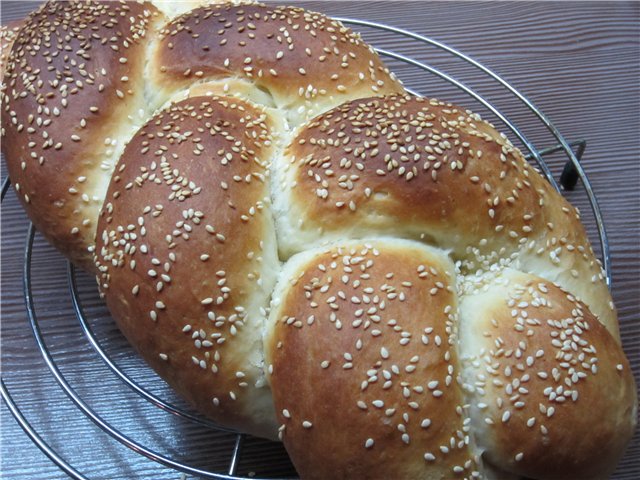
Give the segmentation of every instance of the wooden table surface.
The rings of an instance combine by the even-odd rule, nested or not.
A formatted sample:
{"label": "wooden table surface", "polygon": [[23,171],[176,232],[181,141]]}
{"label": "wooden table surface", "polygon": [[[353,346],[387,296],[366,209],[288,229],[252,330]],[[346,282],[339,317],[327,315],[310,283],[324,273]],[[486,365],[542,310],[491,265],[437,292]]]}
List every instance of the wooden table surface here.
{"label": "wooden table surface", "polygon": [[[300,4],[334,15],[369,20],[407,29],[443,42],[466,53],[504,77],[550,118],[567,140],[587,139],[587,149],[582,161],[600,204],[610,240],[614,299],[618,309],[624,348],[640,381],[640,215],[639,126],[640,2],[382,2],[306,2]],[[180,473],[150,460],[121,445],[89,421],[60,389],[37,347],[27,319],[22,283],[27,222],[11,190],[2,205],[1,280],[2,304],[2,376],[12,396],[28,420],[47,443],[84,475],[93,479],[180,479]],[[89,407],[126,436],[168,457],[208,471],[226,472],[235,437],[232,433],[215,432],[164,412],[141,399],[113,375],[90,346],[76,318],[69,293],[66,262],[36,234],[31,273],[36,310],[43,337],[60,372]],[[441,69],[472,87],[497,107],[540,149],[557,143],[537,118],[487,75],[437,49],[389,32],[364,30],[365,37],[376,46],[407,55]],[[162,398],[181,405],[132,352],[119,335],[87,275],[77,275],[82,306],[96,336],[113,361],[130,376]],[[36,448],[3,405],[2,409],[1,476],[14,479],[59,479],[67,476]],[[294,474],[281,445],[247,438],[237,472],[242,475],[283,476]],[[390,61],[405,83],[421,93],[461,103],[485,114],[486,108],[433,75]],[[633,480],[640,478],[640,437],[636,435],[613,478]],[[581,209],[592,239],[598,241],[584,188],[565,194]],[[1,2],[2,22],[21,17],[37,5],[33,2]],[[557,176],[566,158],[558,154],[547,159]]]}

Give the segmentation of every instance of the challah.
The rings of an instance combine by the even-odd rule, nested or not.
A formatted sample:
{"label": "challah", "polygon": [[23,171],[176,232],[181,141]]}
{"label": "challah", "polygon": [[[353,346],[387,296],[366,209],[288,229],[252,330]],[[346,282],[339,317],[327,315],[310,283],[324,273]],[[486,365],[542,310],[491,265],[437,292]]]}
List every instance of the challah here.
{"label": "challah", "polygon": [[48,240],[75,263],[96,274],[99,287],[119,328],[145,359],[172,387],[204,414],[222,424],[264,437],[281,439],[303,478],[480,478],[601,479],[610,474],[635,429],[637,401],[634,379],[620,346],[615,308],[577,212],[525,161],[520,151],[476,114],[444,102],[410,96],[367,44],[338,22],[305,9],[245,3],[98,2],[48,2],[28,17],[17,32],[5,65],[3,46],[2,146],[15,190],[33,222]]}

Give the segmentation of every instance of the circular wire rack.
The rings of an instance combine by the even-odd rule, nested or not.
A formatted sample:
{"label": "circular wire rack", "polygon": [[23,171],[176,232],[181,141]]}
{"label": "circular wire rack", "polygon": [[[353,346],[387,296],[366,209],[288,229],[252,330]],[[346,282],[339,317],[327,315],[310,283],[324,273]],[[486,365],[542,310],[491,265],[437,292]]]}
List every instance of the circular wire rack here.
{"label": "circular wire rack", "polygon": [[[68,263],[66,273],[72,308],[87,345],[91,346],[96,362],[102,362],[119,385],[129,389],[164,414],[173,416],[180,422],[188,422],[205,431],[226,432],[225,441],[231,445],[230,453],[223,463],[211,469],[192,464],[176,455],[149,445],[124,432],[97,410],[69,380],[69,374],[61,369],[56,358],[56,353],[39,321],[42,312],[36,304],[33,285],[35,228],[29,223],[24,250],[24,260],[22,270],[22,287],[26,309],[28,325],[44,363],[57,384],[73,407],[106,434],[127,448],[184,476],[189,475],[199,478],[222,479],[254,478],[251,471],[243,476],[237,472],[243,453],[243,445],[248,441],[270,443],[230,431],[204,418],[180,404],[179,400],[167,400],[166,390],[149,388],[148,384],[163,383],[160,379],[147,372],[152,381],[141,381],[127,369],[122,368],[119,354],[116,360],[108,338],[100,329],[84,305],[84,294],[79,283],[90,284],[90,280]],[[440,42],[406,30],[373,22],[348,18],[338,18],[345,24],[363,29],[363,33],[393,35],[406,41],[416,42],[448,60],[462,61],[468,68],[474,69],[499,89],[510,104],[517,104],[547,132],[551,141],[543,148],[536,148],[533,142],[495,104],[461,81],[424,60],[406,56],[391,50],[377,48],[378,53],[392,64],[392,70],[411,68],[422,78],[428,77],[453,87],[484,110],[483,114],[506,128],[512,138],[516,138],[522,150],[557,190],[572,190],[580,179],[590,206],[598,236],[600,254],[608,286],[612,285],[608,241],[598,204],[588,179],[579,161],[586,144],[584,140],[570,142],[564,138],[548,118],[510,84],[488,68],[462,53]],[[3,378],[0,384],[0,393],[9,411],[36,446],[70,477],[76,479],[88,478],[68,461],[63,455],[47,442],[46,434],[30,423]],[[559,154],[564,167],[558,183],[544,157]],[[285,466],[276,476],[292,477],[296,473],[288,463],[284,450],[280,448],[275,454],[285,457]],[[430,92],[421,83],[417,89],[408,84],[408,90],[415,94]],[[10,179],[6,178],[2,186],[2,200],[8,191]],[[131,348],[124,355],[131,357],[136,356]]]}

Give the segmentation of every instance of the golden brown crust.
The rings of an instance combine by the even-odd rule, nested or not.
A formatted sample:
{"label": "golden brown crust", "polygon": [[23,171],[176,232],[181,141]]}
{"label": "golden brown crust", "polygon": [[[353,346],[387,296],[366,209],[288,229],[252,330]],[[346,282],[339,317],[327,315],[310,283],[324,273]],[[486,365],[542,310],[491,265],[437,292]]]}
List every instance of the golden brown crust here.
{"label": "golden brown crust", "polygon": [[[633,377],[618,343],[617,314],[577,212],[536,172],[506,138],[472,112],[440,101],[409,97],[371,48],[343,25],[320,14],[296,8],[235,3],[198,8],[170,21],[147,2],[49,2],[29,17],[20,31],[1,30],[0,69],[5,67],[6,38],[14,41],[2,90],[2,140],[12,181],[35,226],[72,260],[96,271],[109,308],[123,332],[157,372],[203,413],[222,424],[262,436],[275,437],[277,421],[263,366],[263,322],[280,267],[273,216],[283,259],[303,250],[286,264],[275,292],[265,343],[283,439],[301,475],[308,478],[474,478],[494,472],[545,479],[602,478],[612,469],[634,430],[637,404]],[[88,262],[102,205],[94,262]],[[124,147],[156,107],[174,101],[150,119]],[[294,137],[283,155],[282,139]],[[315,249],[320,242],[342,242]]]}
{"label": "golden brown crust", "polygon": [[[464,256],[468,243],[479,245],[480,239],[492,237],[493,248],[517,243],[508,234],[511,229],[520,233],[525,225],[534,222],[544,225],[544,218],[535,217],[527,222],[517,213],[526,208],[513,208],[503,197],[501,204],[489,206],[487,201],[496,197],[495,185],[499,180],[502,191],[521,190],[514,198],[514,203],[530,206],[537,200],[537,193],[532,188],[518,189],[515,184],[533,170],[528,163],[514,160],[514,149],[496,134],[486,138],[480,118],[452,105],[438,101],[408,96],[360,99],[347,103],[316,118],[299,131],[287,150],[295,166],[295,188],[292,192],[293,201],[306,205],[305,217],[310,224],[324,224],[325,231],[342,229],[352,223],[391,232],[396,229],[412,228],[417,238],[423,231],[447,248],[452,248],[458,256]],[[496,225],[507,225],[496,234]]]}
{"label": "golden brown crust", "polygon": [[2,112],[2,137],[9,173],[19,198],[36,227],[64,254],[86,267],[91,267],[90,255],[87,250],[94,242],[97,214],[102,204],[113,165],[113,142],[123,141],[119,137],[128,124],[127,119],[143,104],[142,69],[145,61],[146,45],[144,38],[154,19],[155,8],[149,4],[116,2],[48,2],[28,17],[18,34],[7,67],[5,80],[6,86]]}
{"label": "golden brown crust", "polygon": [[372,233],[414,238],[449,249],[464,271],[488,270],[496,263],[515,260],[538,274],[560,282],[589,304],[608,329],[617,337],[617,323],[600,265],[596,261],[575,209],[540,176],[506,138],[472,112],[437,100],[398,95],[351,101],[319,116],[297,132],[279,165],[281,203],[291,207],[277,209],[279,231],[287,232],[280,240],[282,252],[286,255],[303,247],[320,234],[325,238],[363,237]]}
{"label": "golden brown crust", "polygon": [[340,478],[349,479],[470,478],[476,467],[471,450],[468,423],[461,389],[457,382],[457,329],[455,285],[452,280],[453,266],[442,253],[413,242],[390,239],[346,243],[294,257],[280,281],[270,318],[265,350],[271,385],[284,443],[300,475],[312,479]]}
{"label": "golden brown crust", "polygon": [[240,5],[228,4],[208,6],[196,9],[176,18],[160,31],[161,38],[150,67],[150,77],[155,78],[161,87],[175,89],[203,78],[241,77],[249,80],[272,95],[277,105],[288,110],[290,122],[297,123],[352,98],[400,92],[405,91],[375,53],[359,36],[336,21],[321,14],[294,7],[272,7],[256,3]]}
{"label": "golden brown crust", "polygon": [[539,277],[507,269],[474,295],[463,297],[460,304],[461,358],[464,365],[466,387],[472,394],[473,429],[479,447],[484,450],[484,459],[502,469],[527,478],[554,479],[601,479],[609,476],[636,428],[636,392],[632,372],[621,348],[582,302],[557,286]]}
{"label": "golden brown crust", "polygon": [[[610,474],[635,428],[637,413],[636,389],[630,367],[619,345],[583,303],[551,282],[527,273],[505,268],[480,277],[451,276],[454,267],[443,254],[414,242],[395,239],[366,239],[308,251],[290,258],[275,290],[265,343],[266,361],[283,440],[302,478],[455,478],[473,474],[483,478],[491,472],[537,479],[602,479]],[[455,451],[441,450],[457,437],[464,440]],[[428,417],[426,432],[415,424]],[[442,401],[432,395],[444,385]],[[470,468],[452,471],[470,459]],[[474,281],[475,291],[467,286]]]}
{"label": "golden brown crust", "polygon": [[261,341],[262,320],[278,267],[275,237],[270,216],[264,212],[269,200],[266,165],[260,160],[271,156],[273,120],[261,110],[243,101],[222,97],[194,97],[175,104],[160,112],[139,131],[127,146],[114,173],[100,219],[96,266],[100,273],[99,280],[111,312],[123,333],[162,377],[202,412],[223,424],[263,436],[275,437],[275,418],[268,389],[264,387]]}

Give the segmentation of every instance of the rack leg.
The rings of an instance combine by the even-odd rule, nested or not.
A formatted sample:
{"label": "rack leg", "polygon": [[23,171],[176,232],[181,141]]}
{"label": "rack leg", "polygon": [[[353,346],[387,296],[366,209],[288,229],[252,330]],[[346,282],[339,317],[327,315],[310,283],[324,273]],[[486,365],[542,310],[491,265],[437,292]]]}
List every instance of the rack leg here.
{"label": "rack leg", "polygon": [[[574,164],[569,159],[565,164],[560,177],[560,184],[564,190],[573,191],[579,178],[579,176]],[[574,153],[578,161],[580,161],[584,153],[586,146],[586,140],[582,139],[576,141],[568,142],[569,148],[575,148]],[[558,152],[563,150],[562,145],[556,145],[556,146],[543,149],[539,151],[539,156],[544,156]],[[531,154],[524,156],[528,161],[532,158]]]}
{"label": "rack leg", "polygon": [[[561,186],[566,190],[573,191],[579,178],[579,176],[574,164],[570,161],[567,161],[561,174],[560,181]],[[580,161],[584,153],[586,146],[586,140],[579,140],[581,141],[570,143],[572,148],[576,145],[575,155],[579,162]]]}
{"label": "rack leg", "polygon": [[236,440],[228,472],[229,475],[232,476],[236,474],[237,468],[239,462],[239,458],[241,453],[242,445],[244,438],[244,434],[238,434]]}

